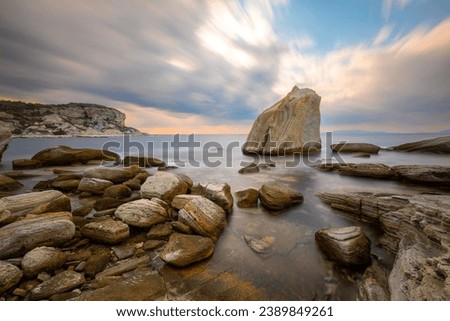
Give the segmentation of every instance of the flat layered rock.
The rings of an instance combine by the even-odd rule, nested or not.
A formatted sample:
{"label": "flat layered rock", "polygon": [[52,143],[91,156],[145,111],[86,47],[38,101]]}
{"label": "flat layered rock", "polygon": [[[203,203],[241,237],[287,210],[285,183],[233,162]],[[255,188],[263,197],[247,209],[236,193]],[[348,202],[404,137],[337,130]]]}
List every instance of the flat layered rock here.
{"label": "flat layered rock", "polygon": [[75,234],[75,224],[71,221],[72,217],[71,212],[61,212],[59,213],[41,214],[20,220],[7,225],[0,228],[0,259],[4,259],[21,256],[33,249],[40,246],[44,246],[57,247],[67,242],[73,238]]}
{"label": "flat layered rock", "polygon": [[231,188],[227,183],[219,182],[214,182],[204,181],[196,185],[191,188],[191,193],[195,195],[200,195],[207,198],[223,208],[227,213],[232,209],[234,201],[231,192]]}
{"label": "flat layered rock", "polygon": [[250,208],[257,207],[259,196],[259,191],[255,189],[251,188],[236,192],[235,195],[237,199],[237,206],[241,208]]}
{"label": "flat layered rock", "polygon": [[184,194],[180,194],[182,195],[176,195],[173,199],[171,203],[171,206],[176,209],[178,210],[183,208],[185,205],[187,203],[193,199],[201,197],[200,195]]}
{"label": "flat layered rock", "polygon": [[437,138],[408,143],[389,148],[396,151],[413,152],[422,153],[445,154],[450,154],[450,136],[446,136]]}
{"label": "flat layered rock", "polygon": [[23,273],[18,267],[10,263],[4,261],[0,261],[0,295],[1,295],[13,287],[22,279]]}
{"label": "flat layered rock", "polygon": [[78,273],[74,271],[65,271],[56,275],[50,279],[40,284],[33,288],[30,292],[30,300],[40,300],[48,298],[52,296],[52,295],[64,293],[72,290],[80,286],[86,282],[86,281],[82,274]]}
{"label": "flat layered rock", "polygon": [[155,167],[166,166],[166,164],[164,161],[157,158],[144,156],[125,156],[123,162],[125,167],[126,166],[137,165],[141,167]]}
{"label": "flat layered rock", "polygon": [[94,178],[89,178],[85,177],[79,182],[78,189],[81,192],[85,192],[93,194],[97,194],[99,195],[103,194],[105,190],[109,187],[113,186],[113,182],[104,179]]}
{"label": "flat layered rock", "polygon": [[182,194],[186,194],[188,187],[181,178],[174,174],[165,172],[158,172],[153,176],[151,176],[146,179],[145,183],[141,185],[141,190],[140,190],[142,198],[151,199],[154,197],[159,198],[170,204],[173,199],[176,195]]}
{"label": "flat layered rock", "polygon": [[67,256],[65,253],[53,247],[48,247],[44,246],[42,247],[38,247],[25,254],[22,260],[21,265],[25,275],[30,278],[35,277],[40,273],[44,271],[53,271],[61,267],[66,262]]}
{"label": "flat layered rock", "polygon": [[286,186],[280,184],[274,183],[267,183],[262,185],[259,191],[259,198],[264,207],[268,208],[270,210],[278,211],[303,202],[303,196],[301,193],[294,190]]}
{"label": "flat layered rock", "polygon": [[20,183],[20,182],[6,175],[2,174],[0,174],[0,191],[12,191],[18,189],[24,185]]}
{"label": "flat layered rock", "polygon": [[373,144],[365,143],[340,143],[338,144],[333,144],[330,146],[332,151],[336,153],[358,153],[377,154],[381,148],[378,146]]}
{"label": "flat layered rock", "polygon": [[450,186],[450,166],[412,165],[401,165],[397,166],[393,166],[392,168],[397,174],[400,178],[406,181],[412,182],[417,184],[445,186]]}
{"label": "flat layered rock", "polygon": [[393,169],[388,166],[383,164],[372,163],[368,163],[352,164],[350,163],[345,166],[341,166],[338,168],[338,172],[343,175],[350,176],[367,177],[371,178],[384,179],[397,179],[397,173]]}
{"label": "flat layered rock", "polygon": [[114,198],[119,199],[123,199],[128,197],[132,195],[132,190],[128,187],[124,185],[120,184],[118,185],[114,185],[105,189],[103,196],[106,197]]}
{"label": "flat layered rock", "polygon": [[131,170],[127,169],[116,168],[104,167],[96,167],[92,168],[85,169],[83,173],[85,177],[101,179],[105,180],[110,181],[116,184],[122,183],[130,179],[134,178],[134,174]]}
{"label": "flat layered rock", "polygon": [[12,161],[12,166],[13,170],[19,170],[32,169],[36,169],[42,167],[42,163],[40,161],[31,159],[17,159]]}
{"label": "flat layered rock", "polygon": [[362,266],[369,265],[371,260],[370,253],[370,241],[363,232],[360,227],[350,226],[351,227],[333,228],[322,229],[316,232],[315,237],[317,243],[322,251],[326,253],[329,258],[343,265],[350,266]]}
{"label": "flat layered rock", "polygon": [[214,243],[210,238],[197,235],[190,235],[175,233],[171,235],[171,236],[161,255],[161,259],[170,264],[179,267],[183,267],[203,260],[211,256],[214,251]]}
{"label": "flat layered rock", "polygon": [[157,224],[166,222],[169,218],[167,210],[162,206],[158,203],[147,199],[141,199],[135,201],[129,202],[119,206],[115,212],[115,217],[116,217],[124,222],[129,225],[143,228],[147,228]]}
{"label": "flat layered rock", "polygon": [[111,244],[115,244],[120,242],[128,238],[130,233],[128,225],[120,221],[112,220],[113,219],[109,219],[99,222],[95,222],[89,223],[83,226],[81,230],[82,235],[88,238],[102,243]]}

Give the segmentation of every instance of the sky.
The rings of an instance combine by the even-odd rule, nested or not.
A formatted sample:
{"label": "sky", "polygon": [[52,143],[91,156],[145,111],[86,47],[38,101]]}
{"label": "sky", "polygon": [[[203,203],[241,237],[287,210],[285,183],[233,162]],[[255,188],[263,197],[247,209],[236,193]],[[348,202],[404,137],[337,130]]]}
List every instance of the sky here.
{"label": "sky", "polygon": [[252,1],[178,0],[104,0],[51,1],[0,0],[0,98],[45,103],[90,102],[117,108],[127,115],[126,124],[152,134],[197,133],[246,134],[259,113],[277,102],[295,86],[313,88],[321,97],[321,131],[370,130],[394,132],[429,132],[450,129],[450,0],[268,0]]}

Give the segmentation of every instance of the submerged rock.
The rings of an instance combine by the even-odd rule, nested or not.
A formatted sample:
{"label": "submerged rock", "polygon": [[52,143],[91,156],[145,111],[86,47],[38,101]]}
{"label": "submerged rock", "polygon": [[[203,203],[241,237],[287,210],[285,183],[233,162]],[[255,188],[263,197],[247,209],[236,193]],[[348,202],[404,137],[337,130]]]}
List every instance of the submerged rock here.
{"label": "submerged rock", "polygon": [[320,126],[320,111],[319,109],[321,97],[316,94],[313,90],[305,88],[300,90],[296,85],[288,95],[272,106],[264,111],[257,117],[249,134],[246,142],[243,147],[243,153],[272,154],[279,154],[299,152],[303,153],[310,152],[316,152],[321,149]]}
{"label": "submerged rock", "polygon": [[303,201],[303,196],[301,193],[294,190],[286,186],[280,184],[274,183],[268,183],[263,185],[262,185],[259,191],[259,198],[264,207],[268,208],[270,210],[278,211],[297,204],[301,204]]}
{"label": "submerged rock", "polygon": [[332,151],[336,153],[361,153],[374,154],[378,154],[380,147],[376,145],[367,143],[340,143],[338,144],[333,144],[330,146]]}
{"label": "submerged rock", "polygon": [[437,138],[408,143],[389,148],[396,151],[413,152],[423,153],[446,154],[450,154],[450,136],[446,136]]}
{"label": "submerged rock", "polygon": [[161,254],[161,259],[170,264],[179,267],[183,267],[210,257],[214,251],[214,243],[210,238],[197,235],[190,235],[175,233],[173,233],[170,237],[169,241]]}
{"label": "submerged rock", "polygon": [[269,254],[271,251],[276,240],[276,238],[272,236],[268,236],[262,237],[261,238],[245,234],[244,237],[245,241],[246,241],[250,248],[259,254]]}
{"label": "submerged rock", "polygon": [[182,194],[186,194],[188,187],[184,181],[181,178],[174,174],[165,172],[157,172],[155,175],[148,177],[143,185],[142,185],[140,190],[142,198],[150,199],[154,197],[159,198],[170,204],[173,199],[176,195]]}
{"label": "submerged rock", "polygon": [[212,201],[223,208],[227,213],[232,209],[234,200],[232,195],[230,186],[226,183],[220,182],[216,182],[204,181],[196,185],[191,188],[191,193],[195,195],[200,195]]}

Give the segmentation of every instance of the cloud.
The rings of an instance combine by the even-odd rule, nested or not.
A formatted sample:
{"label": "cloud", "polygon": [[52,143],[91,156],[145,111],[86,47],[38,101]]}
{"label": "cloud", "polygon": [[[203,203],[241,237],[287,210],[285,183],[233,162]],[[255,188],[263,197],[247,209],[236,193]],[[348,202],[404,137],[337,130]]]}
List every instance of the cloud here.
{"label": "cloud", "polygon": [[373,41],[372,44],[375,46],[379,45],[386,41],[390,36],[392,34],[393,28],[392,26],[388,25],[383,27],[382,27],[377,35]]}
{"label": "cloud", "polygon": [[394,5],[398,7],[399,9],[403,9],[404,8],[412,2],[412,0],[383,0],[382,9],[382,13],[383,17],[385,20],[386,21],[389,19],[392,9]]}

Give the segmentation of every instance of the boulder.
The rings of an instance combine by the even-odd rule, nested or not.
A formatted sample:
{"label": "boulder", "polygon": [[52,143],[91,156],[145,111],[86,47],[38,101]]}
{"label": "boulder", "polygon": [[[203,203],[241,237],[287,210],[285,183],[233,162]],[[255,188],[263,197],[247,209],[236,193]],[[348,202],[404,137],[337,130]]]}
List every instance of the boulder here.
{"label": "boulder", "polygon": [[169,218],[167,210],[162,206],[156,202],[146,199],[142,199],[130,202],[120,205],[115,212],[115,217],[116,217],[124,222],[129,225],[138,227],[143,228],[147,228],[157,224],[166,222]]}
{"label": "boulder", "polygon": [[25,276],[31,278],[36,277],[40,273],[44,271],[53,271],[61,267],[66,261],[67,255],[63,252],[53,247],[41,246],[43,247],[38,247],[25,254],[23,258],[21,263]]}
{"label": "boulder", "polygon": [[224,210],[219,206],[205,197],[200,197],[192,200],[185,204],[185,206],[178,212],[178,220],[187,225],[196,233],[200,235],[212,238],[215,242],[226,225],[226,215]]}
{"label": "boulder", "polygon": [[118,184],[120,185],[114,185],[105,189],[103,196],[106,197],[118,199],[123,199],[128,197],[132,195],[132,190],[128,187],[122,184]]}
{"label": "boulder", "polygon": [[214,243],[210,238],[197,235],[190,235],[175,233],[173,233],[170,238],[161,255],[161,259],[170,264],[179,267],[183,267],[203,260],[211,256],[214,251]]}
{"label": "boulder", "polygon": [[272,154],[285,154],[297,152],[305,153],[308,152],[316,152],[321,149],[320,126],[320,111],[319,109],[321,97],[316,94],[313,90],[305,88],[300,90],[296,85],[289,94],[271,107],[262,112],[256,119],[245,143],[243,147],[243,153]]}
{"label": "boulder", "polygon": [[177,195],[182,194],[186,194],[188,187],[181,178],[174,174],[165,172],[158,172],[153,176],[148,177],[143,185],[142,185],[140,190],[142,198],[150,199],[154,197],[159,198],[170,204],[173,198]]}
{"label": "boulder", "polygon": [[423,153],[446,154],[450,154],[450,136],[446,136],[437,138],[408,143],[389,148],[396,151],[411,152]]}
{"label": "boulder", "polygon": [[42,163],[40,161],[31,159],[17,159],[12,161],[12,166],[13,170],[35,169],[38,168],[42,167]]}
{"label": "boulder", "polygon": [[53,213],[36,215],[30,215],[23,219],[4,226],[0,230],[0,259],[12,258],[20,256],[37,247],[42,246],[59,246],[67,242],[73,238],[75,234],[75,224],[71,221],[72,215],[68,212]]}
{"label": "boulder", "polygon": [[333,144],[330,146],[332,151],[336,153],[357,153],[374,154],[378,154],[378,153],[381,148],[378,146],[373,144],[365,143],[340,143],[338,144]]}
{"label": "boulder", "polygon": [[66,180],[62,180],[52,181],[50,185],[51,185],[52,188],[59,190],[68,192],[77,190],[79,185],[80,181],[79,179],[70,179]]}
{"label": "boulder", "polygon": [[259,198],[264,207],[268,208],[270,210],[279,211],[296,204],[301,204],[303,201],[303,196],[301,193],[294,190],[286,186],[280,184],[274,183],[267,183],[262,185],[259,191]]}
{"label": "boulder", "polygon": [[83,236],[98,242],[109,244],[115,244],[120,242],[128,238],[130,234],[129,226],[121,221],[117,221],[112,219],[108,219],[98,222],[92,222],[85,225],[81,228],[81,233]]}
{"label": "boulder", "polygon": [[49,190],[50,191],[35,192],[16,195],[0,198],[0,213],[6,210],[10,212],[10,215],[8,219],[3,221],[0,220],[0,225],[9,223],[14,221],[19,217],[28,214],[37,214],[53,212],[67,211],[71,211],[71,206],[69,197],[68,197],[59,191]]}
{"label": "boulder", "polygon": [[114,198],[107,197],[103,197],[95,201],[94,206],[93,206],[96,211],[101,211],[109,209],[116,208],[125,203],[125,201],[116,199]]}
{"label": "boulder", "polygon": [[107,266],[110,261],[110,254],[108,250],[102,250],[104,251],[99,251],[88,258],[86,262],[85,271],[86,275],[90,277],[93,277],[98,273],[102,272]]}
{"label": "boulder", "polygon": [[120,155],[106,150],[89,149],[87,148],[76,149],[66,146],[61,145],[43,150],[34,155],[32,159],[40,162],[44,166],[69,166],[76,163],[80,163],[85,164],[90,161],[96,160],[101,161],[115,161],[116,163],[120,162]]}
{"label": "boulder", "polygon": [[153,226],[148,233],[147,236],[148,239],[157,240],[167,240],[173,232],[173,228],[171,224],[170,223],[167,223],[163,224],[158,224]]}
{"label": "boulder", "polygon": [[124,166],[139,165],[137,166],[144,167],[155,167],[166,166],[165,162],[157,158],[142,156],[125,156],[124,160],[123,161]]}
{"label": "boulder", "polygon": [[343,175],[352,176],[365,177],[381,179],[397,179],[397,173],[392,169],[390,167],[383,164],[362,163],[358,164],[354,164],[348,163],[350,164],[339,166],[338,172]]}
{"label": "boulder", "polygon": [[12,191],[18,189],[23,186],[21,183],[14,179],[6,175],[2,174],[0,174],[0,191]]}
{"label": "boulder", "polygon": [[113,186],[112,182],[107,180],[95,178],[88,178],[84,177],[80,182],[78,186],[78,190],[81,192],[87,192],[93,194],[103,194],[105,190],[109,187]]}
{"label": "boulder", "polygon": [[369,265],[371,261],[370,252],[370,241],[360,228],[361,227],[351,226],[350,227],[334,228],[330,228],[322,229],[316,232],[315,237],[317,243],[321,250],[331,259],[345,266],[365,266]]}
{"label": "boulder", "polygon": [[250,188],[235,193],[237,200],[237,206],[241,208],[248,208],[257,207],[258,203],[259,193],[256,189]]}
{"label": "boulder", "polygon": [[0,295],[1,295],[13,287],[22,279],[23,273],[18,267],[10,263],[4,261],[0,261]]}
{"label": "boulder", "polygon": [[140,190],[141,186],[141,183],[139,179],[134,178],[129,180],[128,180],[123,183],[123,184],[132,190]]}
{"label": "boulder", "polygon": [[450,186],[450,166],[442,166],[434,165],[436,166],[426,165],[401,165],[397,166],[393,166],[392,169],[400,178],[406,181],[418,184],[430,185],[439,186]]}
{"label": "boulder", "polygon": [[11,141],[11,132],[9,129],[1,128],[0,129],[0,162],[1,162],[4,151],[5,152],[9,145]]}
{"label": "boulder", "polygon": [[115,184],[119,184],[124,182],[135,177],[135,175],[132,170],[128,169],[115,168],[105,167],[94,167],[92,168],[88,168],[83,171],[84,177],[100,179],[109,181]]}
{"label": "boulder", "polygon": [[33,288],[30,292],[30,300],[40,300],[48,298],[53,295],[67,292],[72,290],[80,286],[86,282],[86,281],[82,274],[77,272],[68,270],[60,273],[56,275],[50,279],[40,284]]}
{"label": "boulder", "polygon": [[172,201],[171,204],[172,207],[178,210],[183,208],[185,205],[187,203],[193,199],[201,197],[200,195],[185,194],[181,194],[175,196]]}
{"label": "boulder", "polygon": [[191,188],[191,193],[194,195],[200,195],[212,201],[223,208],[227,213],[231,211],[234,202],[230,187],[227,183],[219,182],[214,182],[204,181],[196,185]]}

